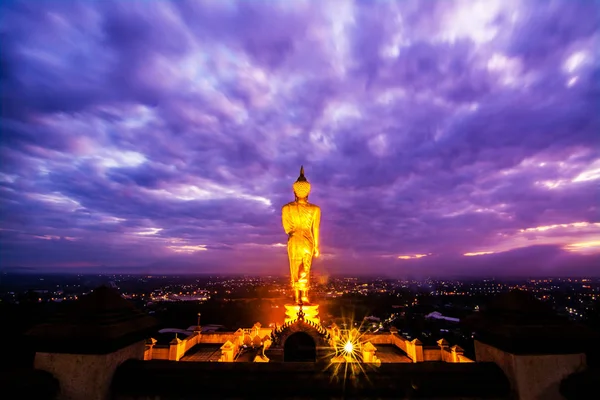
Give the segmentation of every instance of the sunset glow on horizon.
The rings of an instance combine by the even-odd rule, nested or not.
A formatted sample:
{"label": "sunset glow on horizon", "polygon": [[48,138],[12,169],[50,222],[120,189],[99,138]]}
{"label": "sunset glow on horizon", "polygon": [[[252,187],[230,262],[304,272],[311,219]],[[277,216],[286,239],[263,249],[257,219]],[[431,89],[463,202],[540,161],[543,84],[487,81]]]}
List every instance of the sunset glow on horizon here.
{"label": "sunset glow on horizon", "polygon": [[404,255],[398,256],[398,259],[408,260],[409,259],[417,259],[428,256],[426,255],[428,254],[416,254],[412,255]]}
{"label": "sunset glow on horizon", "polygon": [[470,252],[462,254],[465,256],[472,256],[487,255],[495,253],[492,251],[482,251],[480,252]]}

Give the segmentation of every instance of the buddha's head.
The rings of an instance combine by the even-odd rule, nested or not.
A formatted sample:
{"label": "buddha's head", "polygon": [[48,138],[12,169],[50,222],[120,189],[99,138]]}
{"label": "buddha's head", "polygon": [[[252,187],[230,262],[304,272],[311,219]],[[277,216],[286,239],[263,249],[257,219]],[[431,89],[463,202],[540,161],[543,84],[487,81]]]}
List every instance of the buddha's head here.
{"label": "buddha's head", "polygon": [[311,188],[310,184],[307,180],[304,175],[303,165],[300,170],[300,175],[296,181],[293,185],[293,190],[295,195],[297,199],[307,199]]}

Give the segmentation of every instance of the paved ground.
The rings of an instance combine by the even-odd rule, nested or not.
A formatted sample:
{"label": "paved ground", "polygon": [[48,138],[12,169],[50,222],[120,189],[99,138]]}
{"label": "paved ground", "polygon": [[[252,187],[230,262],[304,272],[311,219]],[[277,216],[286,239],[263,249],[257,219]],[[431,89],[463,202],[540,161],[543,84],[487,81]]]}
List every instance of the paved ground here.
{"label": "paved ground", "polygon": [[390,344],[379,344],[374,346],[377,348],[376,354],[375,352],[376,357],[380,359],[382,363],[412,363],[412,360],[401,350],[395,346]]}
{"label": "paved ground", "polygon": [[[179,361],[204,362],[217,362],[221,356],[221,344],[203,344],[201,343],[191,348]],[[253,362],[255,357],[258,353],[257,349],[250,348],[242,351],[235,360],[237,362]]]}
{"label": "paved ground", "polygon": [[200,361],[205,362],[214,361],[214,362],[218,361],[221,356],[221,349],[222,344],[198,344],[190,349],[179,361]]}

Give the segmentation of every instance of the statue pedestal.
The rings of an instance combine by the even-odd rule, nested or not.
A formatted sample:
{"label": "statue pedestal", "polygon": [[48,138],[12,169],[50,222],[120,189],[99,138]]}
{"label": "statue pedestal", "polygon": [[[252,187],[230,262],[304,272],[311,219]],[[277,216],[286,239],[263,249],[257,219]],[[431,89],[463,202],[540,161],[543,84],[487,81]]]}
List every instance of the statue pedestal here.
{"label": "statue pedestal", "polygon": [[[318,311],[319,305],[316,304],[312,305],[303,305],[302,310],[304,313],[304,321],[310,321],[316,324],[320,324],[320,320],[318,316]],[[300,309],[300,306],[296,304],[285,304],[286,314],[285,323],[287,323],[298,319],[298,313]]]}

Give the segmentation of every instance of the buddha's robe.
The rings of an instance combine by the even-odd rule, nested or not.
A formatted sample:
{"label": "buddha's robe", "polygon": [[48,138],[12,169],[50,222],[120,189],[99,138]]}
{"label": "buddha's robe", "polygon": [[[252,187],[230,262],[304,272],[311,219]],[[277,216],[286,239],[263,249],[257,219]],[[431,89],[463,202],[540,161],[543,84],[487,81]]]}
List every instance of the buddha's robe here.
{"label": "buddha's robe", "polygon": [[298,288],[298,282],[304,275],[305,281],[299,283],[304,287],[299,289],[306,290],[308,287],[308,280],[313,256],[319,245],[319,228],[321,212],[319,207],[308,202],[294,201],[283,206],[282,211],[282,223],[285,231],[288,236],[288,243],[287,245],[290,268],[291,280],[293,288]]}

